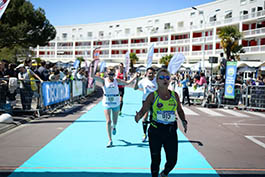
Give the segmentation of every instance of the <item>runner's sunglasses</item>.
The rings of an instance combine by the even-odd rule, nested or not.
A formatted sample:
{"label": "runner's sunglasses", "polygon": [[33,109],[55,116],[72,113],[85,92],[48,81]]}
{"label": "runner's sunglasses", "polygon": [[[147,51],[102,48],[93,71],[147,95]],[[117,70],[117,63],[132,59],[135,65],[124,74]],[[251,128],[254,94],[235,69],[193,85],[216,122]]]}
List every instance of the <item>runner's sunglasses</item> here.
{"label": "runner's sunglasses", "polygon": [[161,76],[163,75],[159,76],[159,79],[162,80],[167,79],[165,80],[170,80],[170,76],[166,75],[168,76]]}

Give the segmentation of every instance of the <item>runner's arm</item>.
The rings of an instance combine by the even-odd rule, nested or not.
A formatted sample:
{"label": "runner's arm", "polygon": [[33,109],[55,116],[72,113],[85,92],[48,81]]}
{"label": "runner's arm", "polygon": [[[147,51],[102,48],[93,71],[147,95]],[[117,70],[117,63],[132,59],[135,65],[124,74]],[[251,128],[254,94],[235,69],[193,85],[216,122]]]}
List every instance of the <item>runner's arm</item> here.
{"label": "runner's arm", "polygon": [[175,92],[175,94],[178,106],[177,105],[177,109],[176,111],[180,119],[181,119],[185,134],[187,131],[187,125],[188,123],[185,117],[185,114],[182,108],[178,94]]}
{"label": "runner's arm", "polygon": [[136,110],[135,121],[137,122],[138,124],[138,122],[144,115],[144,114],[150,110],[154,100],[154,93],[150,93],[148,96],[141,109],[138,113]]}

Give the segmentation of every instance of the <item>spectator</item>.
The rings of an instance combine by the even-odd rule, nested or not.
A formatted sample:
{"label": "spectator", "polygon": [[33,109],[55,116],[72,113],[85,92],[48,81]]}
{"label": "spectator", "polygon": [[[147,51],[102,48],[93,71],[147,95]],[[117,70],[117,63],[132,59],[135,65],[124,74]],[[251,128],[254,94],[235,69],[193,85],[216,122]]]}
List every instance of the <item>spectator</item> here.
{"label": "spectator", "polygon": [[180,83],[182,84],[183,93],[182,100],[182,105],[184,105],[185,101],[184,103],[186,96],[188,101],[189,107],[191,105],[189,95],[188,84],[189,80],[189,76],[187,73],[184,78]]}
{"label": "spectator", "polygon": [[59,81],[60,79],[60,71],[57,69],[55,69],[53,73],[49,76],[49,80],[52,81]]}
{"label": "spectator", "polygon": [[220,58],[221,56],[220,63],[220,73],[223,78],[224,78],[226,70],[226,59],[224,58],[224,54],[222,53],[220,53]]}
{"label": "spectator", "polygon": [[2,61],[0,61],[0,94],[1,92],[0,97],[0,109],[3,109],[6,104],[7,88],[8,88],[7,85],[8,83],[5,77],[4,78],[5,74],[5,63]]}
{"label": "spectator", "polygon": [[49,71],[46,66],[46,62],[45,61],[41,61],[41,66],[37,69],[37,73],[43,81],[48,81],[49,79]]}

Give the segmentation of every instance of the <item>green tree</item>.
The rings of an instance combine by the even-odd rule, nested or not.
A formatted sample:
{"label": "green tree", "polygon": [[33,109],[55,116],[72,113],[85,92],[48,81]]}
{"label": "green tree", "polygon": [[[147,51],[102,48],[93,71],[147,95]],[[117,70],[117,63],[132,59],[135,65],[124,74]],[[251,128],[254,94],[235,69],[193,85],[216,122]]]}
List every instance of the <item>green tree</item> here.
{"label": "green tree", "polygon": [[134,63],[135,65],[138,60],[139,62],[139,59],[136,54],[137,53],[130,53],[130,64],[131,72],[135,72]]}
{"label": "green tree", "polygon": [[240,54],[245,52],[242,45],[239,45],[239,40],[243,37],[242,33],[240,33],[239,29],[235,26],[226,26],[221,28],[220,29],[217,34],[221,40],[221,45],[228,60],[229,59],[233,56],[238,59]]}
{"label": "green tree", "polygon": [[0,49],[5,47],[13,49],[16,45],[25,48],[33,47],[34,49],[38,45],[43,46],[47,45],[49,41],[54,39],[56,35],[56,31],[53,25],[46,19],[44,10],[40,8],[35,10],[33,6],[29,1],[25,0],[11,0],[6,10],[1,19],[0,24]]}
{"label": "green tree", "polygon": [[166,55],[162,57],[159,61],[160,64],[163,64],[167,67],[170,61],[173,56],[171,53],[170,55]]}

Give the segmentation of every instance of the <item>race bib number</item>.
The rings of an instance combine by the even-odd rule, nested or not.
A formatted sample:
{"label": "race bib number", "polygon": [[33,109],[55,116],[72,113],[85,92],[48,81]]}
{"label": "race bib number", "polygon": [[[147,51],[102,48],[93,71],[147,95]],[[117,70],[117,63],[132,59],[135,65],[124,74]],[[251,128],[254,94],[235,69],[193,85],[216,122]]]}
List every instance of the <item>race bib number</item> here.
{"label": "race bib number", "polygon": [[165,123],[165,124],[174,122],[176,119],[175,112],[173,111],[157,111],[157,120],[158,122]]}
{"label": "race bib number", "polygon": [[107,99],[108,102],[114,102],[114,97],[112,96],[108,96]]}

